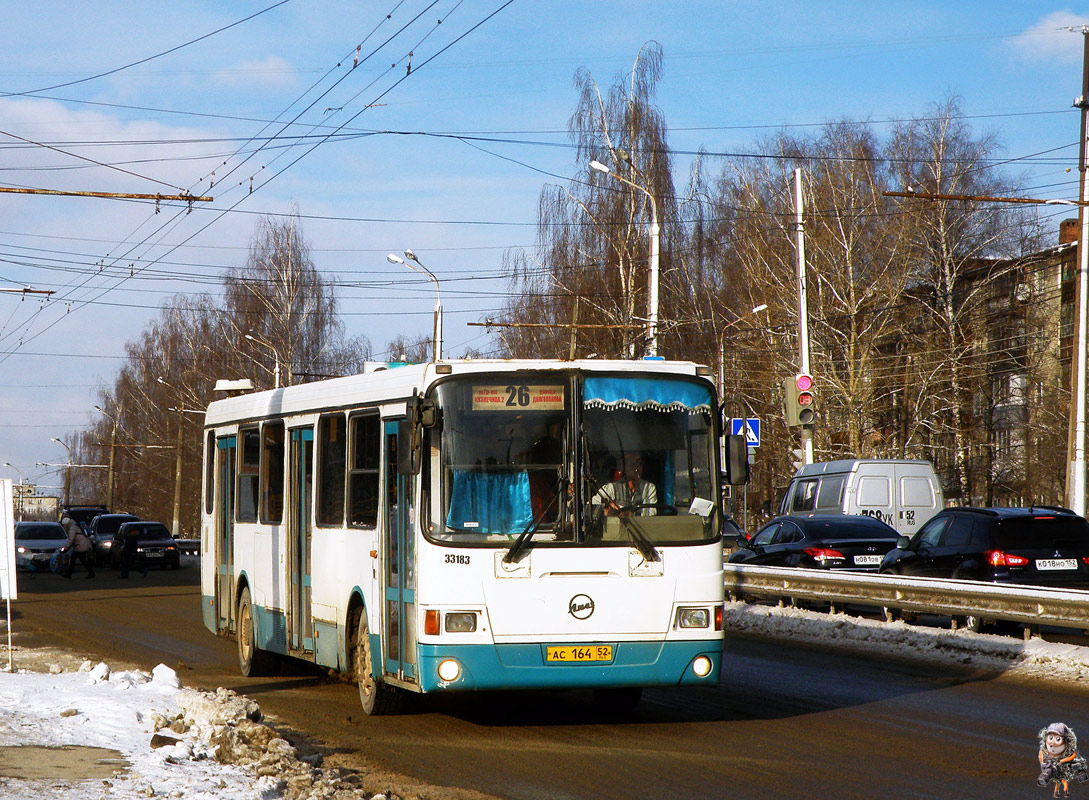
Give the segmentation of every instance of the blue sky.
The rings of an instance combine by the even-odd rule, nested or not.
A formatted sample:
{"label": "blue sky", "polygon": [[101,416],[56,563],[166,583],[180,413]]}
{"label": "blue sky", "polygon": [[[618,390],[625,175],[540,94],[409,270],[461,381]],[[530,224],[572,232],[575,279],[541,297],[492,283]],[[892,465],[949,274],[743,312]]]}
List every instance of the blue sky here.
{"label": "blue sky", "polygon": [[[391,337],[428,333],[434,288],[418,276],[386,262],[385,254],[411,248],[442,282],[447,354],[489,345],[480,328],[466,327],[501,308],[505,283],[498,277],[505,249],[533,246],[539,190],[581,172],[564,131],[577,99],[572,78],[583,67],[604,87],[627,72],[644,42],[657,41],[665,53],[658,98],[676,151],[751,152],[754,141],[783,127],[812,126],[842,118],[870,121],[882,132],[888,121],[925,114],[932,104],[957,94],[976,131],[997,135],[1026,196],[1076,198],[1078,113],[1070,103],[1081,91],[1082,35],[1061,28],[1089,20],[1089,5],[1007,2],[712,2],[429,0],[242,2],[42,2],[6,7],[0,46],[0,185],[89,191],[172,192],[182,189],[215,196],[215,202],[188,215],[133,202],[0,194],[0,289],[27,285],[56,292],[48,302],[0,292],[0,457],[43,485],[58,485],[60,477],[34,464],[63,461],[64,449],[49,440],[88,424],[99,386],[111,384],[125,350],[166,298],[178,292],[217,291],[216,276],[243,261],[258,216],[298,208],[316,264],[335,280],[362,285],[341,288],[341,309],[350,334],[365,334],[379,355]],[[298,115],[288,133],[340,135],[316,146],[254,150],[253,138],[279,132]],[[678,189],[686,183],[689,157],[676,156]],[[306,91],[319,82],[339,85],[322,99]],[[256,14],[253,18],[179,49],[181,45]],[[349,70],[358,44],[362,63]]]}

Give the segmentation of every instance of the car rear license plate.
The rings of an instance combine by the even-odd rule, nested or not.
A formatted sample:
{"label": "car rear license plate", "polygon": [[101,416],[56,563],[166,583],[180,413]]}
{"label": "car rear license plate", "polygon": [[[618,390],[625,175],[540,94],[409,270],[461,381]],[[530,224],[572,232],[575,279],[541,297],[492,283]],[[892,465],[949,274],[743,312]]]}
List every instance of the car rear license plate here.
{"label": "car rear license plate", "polygon": [[856,555],[854,558],[854,564],[861,566],[875,566],[880,565],[883,557],[880,555]]}
{"label": "car rear license plate", "polygon": [[147,552],[144,554],[146,558],[161,558],[164,554],[160,552]]}
{"label": "car rear license plate", "polygon": [[1035,564],[1037,570],[1073,570],[1077,568],[1077,559],[1036,559]]}
{"label": "car rear license plate", "polygon": [[558,663],[601,662],[611,661],[613,657],[612,645],[591,645],[589,646],[550,646],[546,648],[546,662]]}

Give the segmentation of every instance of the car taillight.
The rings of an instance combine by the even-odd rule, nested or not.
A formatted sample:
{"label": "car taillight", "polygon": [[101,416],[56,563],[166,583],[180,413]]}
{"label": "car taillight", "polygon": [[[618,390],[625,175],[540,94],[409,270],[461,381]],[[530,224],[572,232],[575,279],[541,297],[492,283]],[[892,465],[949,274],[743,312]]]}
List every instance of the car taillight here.
{"label": "car taillight", "polygon": [[841,552],[827,548],[805,548],[804,551],[808,556],[822,563],[832,560],[844,560],[844,556]]}
{"label": "car taillight", "polygon": [[997,550],[986,551],[986,557],[989,563],[995,567],[1015,567],[1026,566],[1029,562],[1028,558],[1007,553]]}
{"label": "car taillight", "polygon": [[1082,557],[1081,559],[1088,567],[1089,565],[1089,557]]}

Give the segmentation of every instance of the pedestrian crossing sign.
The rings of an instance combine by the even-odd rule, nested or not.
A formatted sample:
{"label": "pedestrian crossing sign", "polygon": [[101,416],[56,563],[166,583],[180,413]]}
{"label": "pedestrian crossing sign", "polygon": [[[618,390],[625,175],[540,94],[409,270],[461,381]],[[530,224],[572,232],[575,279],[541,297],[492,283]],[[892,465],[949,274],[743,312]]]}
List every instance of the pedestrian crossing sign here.
{"label": "pedestrian crossing sign", "polygon": [[758,418],[731,418],[731,435],[745,435],[747,446],[753,448],[760,446],[760,436],[761,420]]}

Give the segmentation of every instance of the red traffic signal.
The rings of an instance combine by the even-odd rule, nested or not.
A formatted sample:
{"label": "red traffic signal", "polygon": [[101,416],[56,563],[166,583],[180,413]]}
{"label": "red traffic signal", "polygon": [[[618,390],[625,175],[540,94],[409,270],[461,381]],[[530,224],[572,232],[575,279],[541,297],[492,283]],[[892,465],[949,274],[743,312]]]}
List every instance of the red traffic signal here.
{"label": "red traffic signal", "polygon": [[815,406],[815,395],[813,391],[813,379],[809,374],[801,373],[795,375],[793,379],[788,378],[784,380],[784,388],[785,392],[784,403],[786,424],[792,427],[813,425],[816,417]]}

